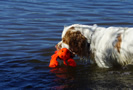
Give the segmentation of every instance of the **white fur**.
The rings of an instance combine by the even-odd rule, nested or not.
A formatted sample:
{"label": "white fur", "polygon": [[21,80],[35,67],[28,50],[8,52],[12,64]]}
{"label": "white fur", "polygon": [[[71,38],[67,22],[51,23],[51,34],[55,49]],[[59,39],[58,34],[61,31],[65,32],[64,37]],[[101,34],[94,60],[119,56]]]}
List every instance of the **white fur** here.
{"label": "white fur", "polygon": [[[107,28],[103,27],[99,27],[96,25],[91,26],[87,25],[74,24],[74,25],[69,26],[65,27],[62,33],[62,38],[63,38],[66,32],[69,28],[73,27],[76,28],[72,31],[80,31],[82,35],[83,35],[87,38],[87,42],[90,43],[90,51],[95,54],[94,58],[96,63],[99,67],[105,68],[108,68],[113,66],[113,64],[118,63],[123,66],[125,65],[132,64],[133,62],[133,28],[115,27],[109,27]],[[121,35],[121,39],[122,39],[120,51],[119,53],[115,47],[116,42],[117,44],[118,39],[118,35]],[[63,47],[64,49],[65,47],[69,49],[69,46],[61,42]]]}

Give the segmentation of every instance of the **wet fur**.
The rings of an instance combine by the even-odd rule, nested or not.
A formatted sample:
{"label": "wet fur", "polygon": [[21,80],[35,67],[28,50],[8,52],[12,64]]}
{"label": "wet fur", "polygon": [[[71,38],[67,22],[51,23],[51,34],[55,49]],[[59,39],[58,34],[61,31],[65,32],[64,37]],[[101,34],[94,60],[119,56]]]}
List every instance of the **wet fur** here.
{"label": "wet fur", "polygon": [[85,57],[89,59],[93,59],[96,64],[100,67],[105,68],[107,68],[115,66],[119,66],[119,65],[123,66],[128,65],[133,63],[133,43],[132,45],[133,39],[133,28],[115,27],[107,27],[109,28],[94,26],[75,24],[64,28],[63,32],[62,33],[62,41],[57,44],[56,46],[58,49],[63,48],[67,48],[74,54],[82,58],[83,57]]}

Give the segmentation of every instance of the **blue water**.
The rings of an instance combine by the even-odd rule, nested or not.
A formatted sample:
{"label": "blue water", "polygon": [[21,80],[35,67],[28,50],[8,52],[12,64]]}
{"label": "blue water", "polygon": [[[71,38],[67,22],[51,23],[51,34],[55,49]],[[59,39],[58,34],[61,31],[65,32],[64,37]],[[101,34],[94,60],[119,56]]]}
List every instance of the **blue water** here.
{"label": "blue water", "polygon": [[48,67],[51,56],[55,50],[54,46],[61,40],[61,33],[65,25],[78,24],[85,24],[90,25],[97,24],[105,27],[112,26],[133,27],[133,4],[132,0],[1,0],[0,3],[0,90],[26,90],[24,89],[31,90],[47,90],[51,89],[58,90],[62,89],[69,90],[86,90],[99,89],[97,90],[104,89],[133,89],[133,66],[128,66],[123,68],[107,69],[100,69],[94,65],[90,65],[86,62],[84,63],[76,58],[77,66],[76,68],[72,68],[63,66],[57,67],[59,68],[52,69]]}

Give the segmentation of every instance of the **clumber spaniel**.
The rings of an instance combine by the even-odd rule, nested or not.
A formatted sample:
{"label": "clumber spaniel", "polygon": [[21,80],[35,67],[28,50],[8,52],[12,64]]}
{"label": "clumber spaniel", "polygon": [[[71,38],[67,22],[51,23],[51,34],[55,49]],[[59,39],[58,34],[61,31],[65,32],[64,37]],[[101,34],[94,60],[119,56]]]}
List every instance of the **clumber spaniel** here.
{"label": "clumber spaniel", "polygon": [[117,27],[110,27],[106,28],[104,27],[100,27],[96,25],[91,26],[87,25],[74,24],[66,27],[64,27],[62,34],[62,39],[56,46],[57,50],[62,49],[60,48],[65,48],[69,49],[72,53],[82,58],[85,58],[92,61],[98,65],[100,67],[104,68],[108,68],[119,65],[124,66],[133,63],[133,28]]}

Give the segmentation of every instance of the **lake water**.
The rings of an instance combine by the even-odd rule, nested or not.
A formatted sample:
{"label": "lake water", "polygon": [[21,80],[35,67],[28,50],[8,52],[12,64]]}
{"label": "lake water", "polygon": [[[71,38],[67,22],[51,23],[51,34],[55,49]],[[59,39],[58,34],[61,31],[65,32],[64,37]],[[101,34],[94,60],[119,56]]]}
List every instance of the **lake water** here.
{"label": "lake water", "polygon": [[76,58],[75,59],[77,63],[77,67],[75,68],[61,66],[57,68],[52,69],[48,67],[50,59],[52,54],[54,54],[55,48],[54,46],[61,40],[61,34],[64,26],[74,24],[85,24],[90,25],[97,24],[105,27],[112,26],[133,27],[133,0],[1,0],[0,3],[0,90],[50,90],[48,89],[57,90],[63,90],[61,89],[70,90],[89,90],[98,89],[96,90],[105,89],[133,89],[133,66],[128,66],[123,68],[105,69],[101,69],[93,65],[88,64],[87,62],[83,62]]}

